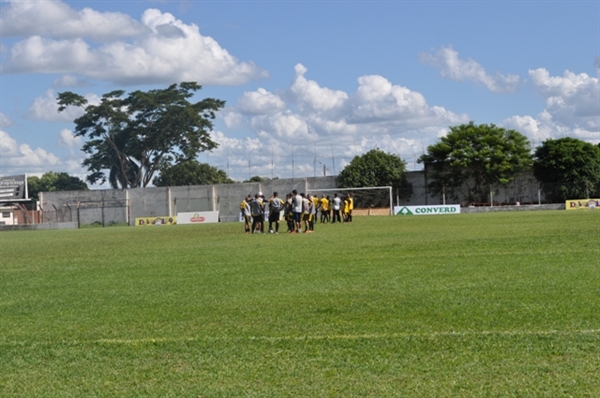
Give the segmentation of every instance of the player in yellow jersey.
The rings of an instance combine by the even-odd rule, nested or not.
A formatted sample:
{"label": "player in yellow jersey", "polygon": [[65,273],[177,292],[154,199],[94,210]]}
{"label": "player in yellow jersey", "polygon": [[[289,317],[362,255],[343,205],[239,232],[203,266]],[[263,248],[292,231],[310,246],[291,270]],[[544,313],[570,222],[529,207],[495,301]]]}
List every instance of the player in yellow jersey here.
{"label": "player in yellow jersey", "polygon": [[320,203],[317,195],[310,195],[313,206],[315,212],[314,223],[318,222],[317,221],[316,214],[318,212],[319,206]]}
{"label": "player in yellow jersey", "polygon": [[245,199],[241,202],[240,207],[241,215],[244,221],[245,225],[245,233],[249,234],[250,232],[251,218],[251,214],[250,203],[252,199],[250,195],[247,195],[246,199]]}
{"label": "player in yellow jersey", "polygon": [[343,201],[342,212],[342,218],[344,223],[348,222],[348,218],[349,210],[350,205],[348,196],[346,196]]}
{"label": "player in yellow jersey", "polygon": [[348,218],[348,222],[352,222],[352,212],[354,207],[354,203],[353,198],[351,194],[348,194],[349,206]]}
{"label": "player in yellow jersey", "polygon": [[309,206],[307,210],[309,214],[308,221],[308,232],[313,234],[314,230],[314,225],[316,221],[316,208],[314,198],[309,193],[308,197],[309,201]]}
{"label": "player in yellow jersey", "polygon": [[319,201],[320,203],[319,208],[320,206],[321,218],[321,223],[329,222],[330,220],[330,213],[329,200],[324,196],[326,195],[322,195],[321,199]]}

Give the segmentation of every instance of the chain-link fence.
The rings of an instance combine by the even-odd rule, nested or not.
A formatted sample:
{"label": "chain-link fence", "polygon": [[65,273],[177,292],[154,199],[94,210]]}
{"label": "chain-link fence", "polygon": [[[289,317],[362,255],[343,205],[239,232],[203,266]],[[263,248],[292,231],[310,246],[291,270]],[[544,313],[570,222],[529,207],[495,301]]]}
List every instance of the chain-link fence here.
{"label": "chain-link fence", "polygon": [[45,223],[77,222],[78,226],[95,225],[100,226],[121,225],[125,225],[129,223],[129,213],[130,207],[128,201],[117,200],[103,201],[98,202],[94,201],[86,202],[66,203],[59,207],[53,206],[49,209],[41,209],[41,221]]}

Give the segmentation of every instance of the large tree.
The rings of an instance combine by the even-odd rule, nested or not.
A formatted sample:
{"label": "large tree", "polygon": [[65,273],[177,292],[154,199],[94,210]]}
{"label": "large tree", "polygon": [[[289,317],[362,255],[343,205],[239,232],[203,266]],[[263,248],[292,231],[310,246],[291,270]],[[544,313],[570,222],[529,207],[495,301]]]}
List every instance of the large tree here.
{"label": "large tree", "polygon": [[558,139],[549,139],[543,142],[541,146],[536,149],[533,170],[536,179],[547,186],[545,190],[549,195],[552,201],[559,202],[569,199],[587,198],[597,191],[600,180],[600,147],[575,138],[566,137]]}
{"label": "large tree", "polygon": [[227,176],[227,172],[205,163],[200,163],[195,160],[182,162],[172,166],[166,166],[160,170],[160,175],[153,180],[154,186],[176,186],[199,185],[226,184],[235,182]]}
{"label": "large tree", "polygon": [[429,177],[433,180],[428,187],[435,193],[440,194],[445,191],[451,197],[458,198],[458,192],[470,202],[487,202],[490,187],[494,185],[504,185],[512,181],[517,174],[530,167],[532,159],[529,142],[525,136],[514,130],[510,130],[490,124],[477,125],[470,123],[452,127],[447,135],[441,138],[438,143],[429,146],[426,153],[419,158],[419,163],[424,163]]}
{"label": "large tree", "polygon": [[345,188],[388,186],[393,187],[395,194],[403,198],[408,199],[412,193],[412,186],[407,182],[405,174],[406,164],[399,156],[385,152],[379,149],[374,149],[359,156],[355,156],[347,166],[342,170],[337,179],[340,187]]}
{"label": "large tree", "polygon": [[64,172],[56,172],[50,171],[43,174],[41,178],[36,176],[31,176],[27,178],[28,192],[29,195],[32,199],[39,200],[39,193],[42,192],[88,190],[89,189],[86,183],[78,177],[72,176]]}
{"label": "large tree", "polygon": [[124,91],[118,90],[103,95],[99,105],[91,105],[83,96],[70,92],[58,93],[59,112],[70,106],[78,106],[84,108],[85,114],[75,120],[75,135],[88,138],[82,149],[88,156],[83,163],[90,173],[86,179],[91,183],[104,183],[107,179],[113,188],[126,188],[145,187],[151,182],[154,174],[165,164],[174,164],[195,159],[199,152],[212,150],[218,145],[210,137],[209,133],[213,126],[212,121],[215,117],[215,113],[224,106],[225,101],[209,98],[193,103],[188,100],[202,87],[192,81],[172,85],[167,88],[147,91],[135,91],[126,96]]}

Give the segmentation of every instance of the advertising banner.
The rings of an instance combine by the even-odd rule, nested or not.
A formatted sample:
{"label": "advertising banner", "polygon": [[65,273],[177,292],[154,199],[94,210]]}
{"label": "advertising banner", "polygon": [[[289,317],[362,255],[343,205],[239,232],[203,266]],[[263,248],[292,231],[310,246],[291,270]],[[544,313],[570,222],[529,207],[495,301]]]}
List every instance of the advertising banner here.
{"label": "advertising banner", "polygon": [[394,215],[418,215],[439,215],[456,214],[460,214],[460,205],[438,205],[434,206],[394,206]]}
{"label": "advertising banner", "polygon": [[212,211],[210,212],[188,212],[178,213],[177,216],[178,224],[196,224],[219,223],[219,211]]}
{"label": "advertising banner", "polygon": [[135,219],[135,226],[152,226],[169,225],[173,225],[177,223],[177,217],[171,216],[167,216],[163,217],[141,217]]}
{"label": "advertising banner", "polygon": [[566,210],[570,210],[593,209],[600,209],[600,199],[581,199],[577,200],[566,200]]}

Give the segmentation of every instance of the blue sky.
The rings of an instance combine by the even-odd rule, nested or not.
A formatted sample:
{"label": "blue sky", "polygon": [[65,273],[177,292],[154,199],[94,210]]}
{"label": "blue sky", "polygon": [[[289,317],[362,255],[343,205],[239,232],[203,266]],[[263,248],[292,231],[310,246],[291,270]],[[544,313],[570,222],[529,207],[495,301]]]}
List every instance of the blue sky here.
{"label": "blue sky", "polygon": [[228,101],[219,115],[212,135],[220,147],[212,152],[200,154],[198,159],[228,171],[233,179],[242,180],[255,175],[270,177],[310,176],[337,173],[354,157],[376,147],[404,158],[409,170],[421,168],[414,160],[453,125],[469,122],[491,123],[520,131],[537,147],[544,139],[571,136],[595,143],[600,142],[600,1],[271,1],[18,1],[1,1],[0,150],[0,175],[39,174],[48,171],[63,171],[84,178],[82,139],[72,136],[77,109],[56,113],[56,93],[71,90],[87,97],[92,103],[108,91],[160,88],[180,81],[196,81],[204,86],[196,98],[214,97]]}

